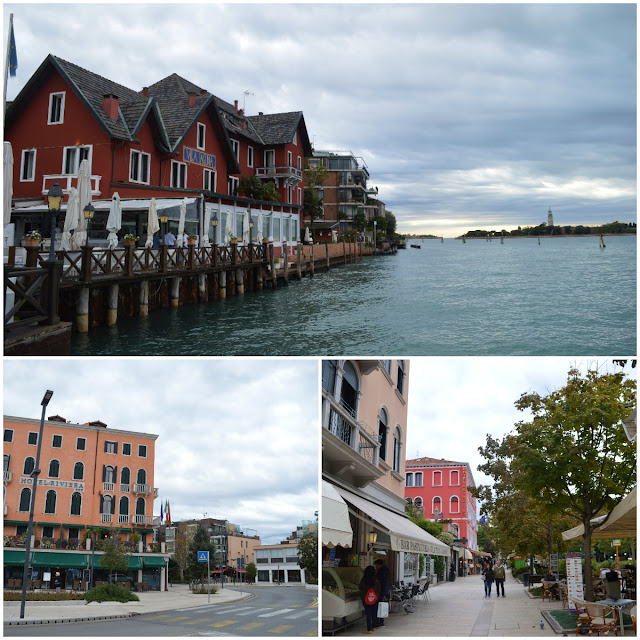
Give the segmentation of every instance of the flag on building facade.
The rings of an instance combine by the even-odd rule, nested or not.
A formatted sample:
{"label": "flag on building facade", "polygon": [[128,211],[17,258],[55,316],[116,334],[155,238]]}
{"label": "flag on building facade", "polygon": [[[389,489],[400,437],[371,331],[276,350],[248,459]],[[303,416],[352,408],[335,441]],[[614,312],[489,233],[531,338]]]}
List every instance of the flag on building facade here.
{"label": "flag on building facade", "polygon": [[13,25],[13,15],[11,15],[10,20],[10,31],[9,38],[10,42],[9,49],[9,70],[10,76],[15,77],[18,66],[17,54],[15,40]]}
{"label": "flag on building facade", "polygon": [[164,518],[163,511],[163,506],[161,502],[160,520],[160,523],[163,523]]}

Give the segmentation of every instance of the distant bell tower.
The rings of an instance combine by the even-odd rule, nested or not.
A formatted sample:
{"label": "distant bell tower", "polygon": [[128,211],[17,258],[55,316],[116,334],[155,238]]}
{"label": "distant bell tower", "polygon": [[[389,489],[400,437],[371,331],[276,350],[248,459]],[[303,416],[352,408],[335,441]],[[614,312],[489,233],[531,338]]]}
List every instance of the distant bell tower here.
{"label": "distant bell tower", "polygon": [[548,213],[548,217],[547,226],[553,226],[553,216],[551,208],[549,208]]}

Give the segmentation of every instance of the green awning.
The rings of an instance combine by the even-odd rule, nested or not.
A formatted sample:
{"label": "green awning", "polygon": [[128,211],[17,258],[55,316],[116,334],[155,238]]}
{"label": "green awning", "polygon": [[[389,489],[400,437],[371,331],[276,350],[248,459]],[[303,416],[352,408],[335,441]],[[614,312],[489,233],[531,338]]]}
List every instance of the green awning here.
{"label": "green awning", "polygon": [[74,528],[81,529],[79,530],[85,529],[85,525],[83,524],[73,524],[63,523],[61,527],[69,529]]}
{"label": "green awning", "polygon": [[3,556],[3,564],[10,566],[17,566],[24,565],[25,557],[25,550],[5,550]]}
{"label": "green awning", "polygon": [[16,526],[21,525],[28,525],[28,520],[24,521],[12,520],[4,520],[3,525],[4,523],[4,526],[8,525],[12,525]]}
{"label": "green awning", "polygon": [[142,570],[143,568],[142,556],[134,556],[130,555],[128,559],[129,565],[129,569],[134,570]]}
{"label": "green awning", "polygon": [[143,563],[145,568],[165,568],[167,563],[165,558],[159,557],[143,557]]}
{"label": "green awning", "polygon": [[62,525],[60,523],[42,522],[37,522],[36,525],[44,527],[49,526],[53,528],[58,528]]}
{"label": "green awning", "polygon": [[31,565],[37,567],[51,567],[68,568],[87,569],[87,558],[85,554],[81,554],[69,552],[53,552],[49,553],[43,552],[34,552]]}

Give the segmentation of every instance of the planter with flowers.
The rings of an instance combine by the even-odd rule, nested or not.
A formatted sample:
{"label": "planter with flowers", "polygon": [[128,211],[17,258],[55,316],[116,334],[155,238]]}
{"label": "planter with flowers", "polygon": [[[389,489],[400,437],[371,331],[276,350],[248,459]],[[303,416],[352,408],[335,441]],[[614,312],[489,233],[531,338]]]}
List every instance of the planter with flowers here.
{"label": "planter with flowers", "polygon": [[25,245],[27,248],[32,247],[39,247],[42,241],[42,235],[37,231],[33,231],[25,236]]}
{"label": "planter with flowers", "polygon": [[133,247],[139,239],[139,237],[133,234],[129,233],[123,237],[125,247]]}
{"label": "planter with flowers", "polygon": [[239,237],[231,236],[230,241],[230,245],[233,246],[238,244]]}
{"label": "planter with flowers", "polygon": [[197,237],[196,235],[189,235],[188,238],[188,246],[195,246]]}

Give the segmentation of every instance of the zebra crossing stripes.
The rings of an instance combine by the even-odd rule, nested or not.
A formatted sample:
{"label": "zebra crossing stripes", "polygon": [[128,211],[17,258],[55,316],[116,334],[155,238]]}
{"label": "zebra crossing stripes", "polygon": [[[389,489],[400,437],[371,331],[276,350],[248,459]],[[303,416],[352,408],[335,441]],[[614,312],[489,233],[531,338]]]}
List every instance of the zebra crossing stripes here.
{"label": "zebra crossing stripes", "polygon": [[249,631],[256,629],[262,626],[266,623],[259,622],[261,623],[255,622],[253,623],[249,623],[245,625],[238,627],[238,630]]}
{"label": "zebra crossing stripes", "polygon": [[281,634],[289,630],[289,629],[293,628],[293,625],[282,625],[278,626],[268,630],[269,633],[273,633],[276,634],[280,633]]}
{"label": "zebra crossing stripes", "polygon": [[280,609],[274,610],[268,613],[261,614],[257,617],[271,617],[281,615],[289,612],[294,611],[294,609],[288,608],[284,609]]}
{"label": "zebra crossing stripes", "polygon": [[270,611],[274,608],[270,607],[259,608],[253,607],[245,607],[241,610],[237,610],[234,614],[234,616],[243,616],[252,615],[256,614],[260,612]]}
{"label": "zebra crossing stripes", "polygon": [[306,610],[301,610],[303,611],[298,611],[290,615],[284,615],[285,619],[295,619],[303,617],[309,615],[314,615],[315,612]]}

